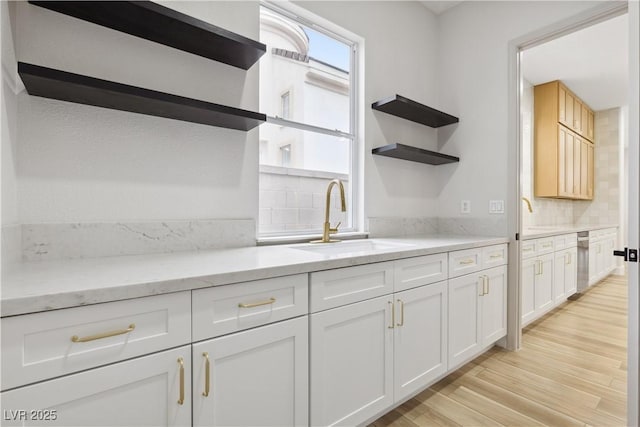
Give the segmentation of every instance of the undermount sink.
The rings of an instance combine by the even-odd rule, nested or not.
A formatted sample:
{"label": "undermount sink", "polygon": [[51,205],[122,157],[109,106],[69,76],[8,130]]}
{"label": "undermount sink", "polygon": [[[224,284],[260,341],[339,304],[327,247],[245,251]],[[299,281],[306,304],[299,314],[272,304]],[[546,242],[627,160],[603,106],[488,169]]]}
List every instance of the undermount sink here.
{"label": "undermount sink", "polygon": [[354,240],[350,241],[345,241],[330,243],[307,244],[302,246],[296,246],[291,248],[320,254],[329,255],[361,254],[409,248],[415,245],[405,243],[385,241],[382,242],[373,240]]}

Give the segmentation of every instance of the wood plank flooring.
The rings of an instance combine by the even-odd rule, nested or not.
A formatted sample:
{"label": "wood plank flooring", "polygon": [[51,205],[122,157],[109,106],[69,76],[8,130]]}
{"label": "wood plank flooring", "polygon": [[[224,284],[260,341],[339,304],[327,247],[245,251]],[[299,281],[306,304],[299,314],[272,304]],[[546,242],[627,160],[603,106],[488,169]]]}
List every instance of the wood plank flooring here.
{"label": "wood plank flooring", "polygon": [[508,352],[495,347],[410,400],[372,423],[371,427],[463,426],[626,426],[626,374],[627,279],[620,276],[609,276],[577,299],[564,303],[523,330],[523,346],[519,352]]}

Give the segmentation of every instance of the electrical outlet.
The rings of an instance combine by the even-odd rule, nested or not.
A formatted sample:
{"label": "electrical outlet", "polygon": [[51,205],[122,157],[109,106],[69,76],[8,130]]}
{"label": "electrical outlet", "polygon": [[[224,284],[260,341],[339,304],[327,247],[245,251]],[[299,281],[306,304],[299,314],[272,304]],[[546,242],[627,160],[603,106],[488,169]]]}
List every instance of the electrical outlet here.
{"label": "electrical outlet", "polygon": [[459,211],[463,214],[467,214],[471,213],[471,202],[468,200],[462,200],[461,203],[461,211]]}
{"label": "electrical outlet", "polygon": [[489,213],[499,214],[503,214],[504,212],[504,200],[490,200],[489,203]]}

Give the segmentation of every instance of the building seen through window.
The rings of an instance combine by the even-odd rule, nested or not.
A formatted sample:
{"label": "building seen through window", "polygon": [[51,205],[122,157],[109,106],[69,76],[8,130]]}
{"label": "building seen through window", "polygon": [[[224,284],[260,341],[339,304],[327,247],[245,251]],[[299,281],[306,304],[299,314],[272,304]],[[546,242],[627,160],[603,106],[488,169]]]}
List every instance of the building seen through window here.
{"label": "building seen through window", "polygon": [[[348,190],[348,198],[352,199],[356,187],[352,173],[356,138],[354,130],[355,103],[353,97],[355,44],[310,22],[301,23],[285,12],[262,5],[261,16],[260,40],[267,45],[267,52],[260,61],[260,111],[267,114],[269,121],[260,127],[260,195],[259,232],[261,236],[311,233],[321,231],[324,219],[326,185],[334,178],[342,180]],[[342,222],[341,230],[354,229],[353,200],[348,200],[346,213],[340,212],[338,203],[332,203],[331,223]]]}

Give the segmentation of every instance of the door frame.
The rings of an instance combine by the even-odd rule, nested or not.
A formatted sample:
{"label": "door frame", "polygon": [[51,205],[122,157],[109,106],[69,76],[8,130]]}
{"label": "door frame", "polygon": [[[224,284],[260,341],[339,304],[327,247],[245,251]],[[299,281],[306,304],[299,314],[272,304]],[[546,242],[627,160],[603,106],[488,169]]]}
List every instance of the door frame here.
{"label": "door frame", "polygon": [[[508,141],[515,142],[508,145],[508,175],[510,179],[507,202],[509,214],[507,218],[508,234],[510,239],[509,254],[508,330],[505,347],[510,350],[519,350],[522,341],[521,310],[521,293],[520,272],[521,264],[519,236],[522,232],[521,215],[522,211],[520,177],[522,168],[521,147],[522,147],[520,113],[521,95],[520,91],[522,75],[521,64],[521,53],[527,49],[626,13],[629,13],[630,91],[632,95],[629,104],[629,159],[635,159],[637,165],[640,158],[638,147],[638,72],[638,26],[640,5],[636,0],[627,3],[613,2],[602,4],[580,13],[512,40],[508,43]],[[639,320],[640,298],[637,285],[640,268],[629,268],[628,379],[628,425],[637,426],[640,419],[638,404],[638,385],[640,381],[638,367]],[[629,247],[638,247],[640,236],[638,216],[640,212],[638,204],[639,179],[638,170],[629,167]]]}
{"label": "door frame", "polygon": [[[634,248],[639,248],[640,244],[640,172],[638,166],[640,162],[640,83],[638,78],[640,71],[640,62],[638,53],[640,49],[640,4],[636,1],[629,1],[629,70],[630,74],[628,128],[629,147],[628,152],[629,165],[628,190],[628,246]],[[628,275],[628,293],[629,299],[628,322],[628,353],[627,368],[628,372],[627,401],[627,424],[631,426],[638,426],[640,422],[639,394],[639,351],[640,337],[639,312],[640,300],[639,291],[640,263],[628,263],[627,267]],[[635,168],[630,167],[635,164]]]}

